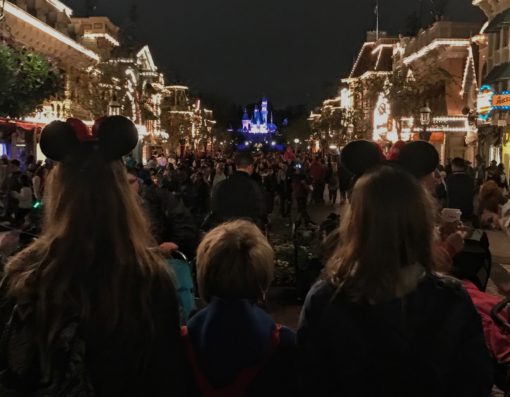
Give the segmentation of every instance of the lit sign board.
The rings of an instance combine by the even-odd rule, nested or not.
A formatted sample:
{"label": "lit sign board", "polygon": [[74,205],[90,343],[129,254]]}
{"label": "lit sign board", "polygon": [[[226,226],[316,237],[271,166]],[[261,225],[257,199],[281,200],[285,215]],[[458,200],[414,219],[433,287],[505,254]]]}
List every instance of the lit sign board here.
{"label": "lit sign board", "polygon": [[489,85],[485,85],[481,87],[477,100],[477,110],[479,117],[483,120],[487,120],[490,116],[493,109],[493,104],[494,90]]}
{"label": "lit sign board", "polygon": [[485,85],[480,89],[477,101],[477,111],[480,119],[485,121],[489,119],[493,110],[510,110],[510,91],[505,91],[500,93],[496,93],[491,86]]}
{"label": "lit sign board", "polygon": [[500,94],[495,94],[492,99],[492,104],[494,109],[498,109],[509,110],[510,108],[510,91],[505,91],[507,92],[503,92]]}

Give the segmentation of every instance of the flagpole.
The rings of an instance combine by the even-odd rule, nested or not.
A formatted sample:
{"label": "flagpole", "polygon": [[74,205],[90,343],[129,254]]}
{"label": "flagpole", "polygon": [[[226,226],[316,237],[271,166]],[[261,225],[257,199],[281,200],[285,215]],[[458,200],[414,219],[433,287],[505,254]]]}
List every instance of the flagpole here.
{"label": "flagpole", "polygon": [[379,0],[376,0],[376,40],[379,40]]}

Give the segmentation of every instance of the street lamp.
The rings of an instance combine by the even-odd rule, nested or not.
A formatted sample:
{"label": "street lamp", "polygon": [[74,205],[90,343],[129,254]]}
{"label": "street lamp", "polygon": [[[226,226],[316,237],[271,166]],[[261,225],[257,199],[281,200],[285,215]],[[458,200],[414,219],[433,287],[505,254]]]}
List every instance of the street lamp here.
{"label": "street lamp", "polygon": [[296,153],[297,151],[298,145],[300,142],[300,141],[297,137],[295,140],[294,138],[295,148]]}
{"label": "street lamp", "polygon": [[427,106],[429,105],[426,105],[420,109],[420,118],[421,124],[423,128],[422,132],[420,134],[420,139],[425,141],[429,141],[430,139],[431,134],[427,129],[431,122],[431,109]]}
{"label": "street lamp", "polygon": [[116,96],[113,96],[112,101],[109,102],[108,107],[108,116],[118,116],[121,114],[121,110],[122,106],[121,105],[117,100]]}
{"label": "street lamp", "polygon": [[351,141],[353,137],[354,130],[354,126],[351,122],[347,127],[347,133],[348,141]]}

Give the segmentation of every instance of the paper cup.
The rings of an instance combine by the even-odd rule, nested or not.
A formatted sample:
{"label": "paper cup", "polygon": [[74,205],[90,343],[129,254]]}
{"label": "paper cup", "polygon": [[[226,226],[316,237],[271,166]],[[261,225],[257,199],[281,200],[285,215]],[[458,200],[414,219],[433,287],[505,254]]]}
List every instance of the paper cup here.
{"label": "paper cup", "polygon": [[461,210],[457,209],[448,208],[444,208],[441,213],[442,215],[443,222],[452,223],[457,222],[461,220],[462,212]]}

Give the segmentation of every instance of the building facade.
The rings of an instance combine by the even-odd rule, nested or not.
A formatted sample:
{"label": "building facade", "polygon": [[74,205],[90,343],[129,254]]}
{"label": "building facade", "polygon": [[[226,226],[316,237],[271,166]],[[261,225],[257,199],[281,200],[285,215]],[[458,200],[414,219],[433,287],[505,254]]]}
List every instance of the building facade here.
{"label": "building facade", "polygon": [[[166,98],[172,96],[172,91],[167,89],[164,76],[159,70],[147,45],[121,45],[120,30],[108,17],[98,16],[83,18],[73,17],[73,10],[58,0],[12,0],[5,2],[3,10],[6,19],[0,25],[0,38],[12,45],[27,48],[50,59],[63,73],[65,82],[63,91],[55,98],[49,99],[18,124],[33,130],[34,142],[20,143],[20,137],[8,135],[15,148],[18,142],[25,147],[37,146],[37,131],[52,120],[64,120],[70,117],[77,117],[91,125],[96,118],[106,115],[123,115],[131,119],[137,126],[140,136],[140,143],[134,155],[140,160],[146,160],[156,152],[175,150],[169,146],[169,131],[165,131],[162,125],[166,119],[162,105]],[[199,105],[192,111],[201,113],[190,126],[189,134],[195,134],[197,122],[205,125],[200,131],[207,131],[213,122],[212,112]],[[17,156],[16,149],[11,154]],[[36,148],[30,152],[38,153]]]}
{"label": "building facade", "polygon": [[481,87],[479,95],[477,108],[479,129],[478,130],[478,139],[480,143],[480,153],[487,163],[493,160],[503,164],[508,176],[508,171],[510,167],[510,91],[510,0],[474,0],[472,4],[480,7],[488,19],[481,32],[485,40],[479,59],[480,68],[479,73],[479,79]]}
{"label": "building facade", "polygon": [[[347,113],[353,122],[343,123],[349,137],[356,138],[362,136],[380,143],[384,147],[388,147],[397,140],[409,140],[427,136],[436,147],[443,161],[456,157],[462,157],[473,161],[476,151],[475,127],[470,118],[470,111],[475,108],[479,84],[479,59],[483,42],[479,33],[482,24],[445,21],[438,21],[430,27],[419,31],[415,37],[402,37],[394,38],[369,32],[350,73],[349,77],[342,80],[337,97],[324,101],[320,110],[312,113],[310,119],[315,125],[320,124],[321,116],[337,112]],[[399,103],[398,95],[399,87],[409,92],[410,105]],[[428,108],[427,119],[422,120],[421,113]],[[355,112],[362,113],[356,118]]]}

